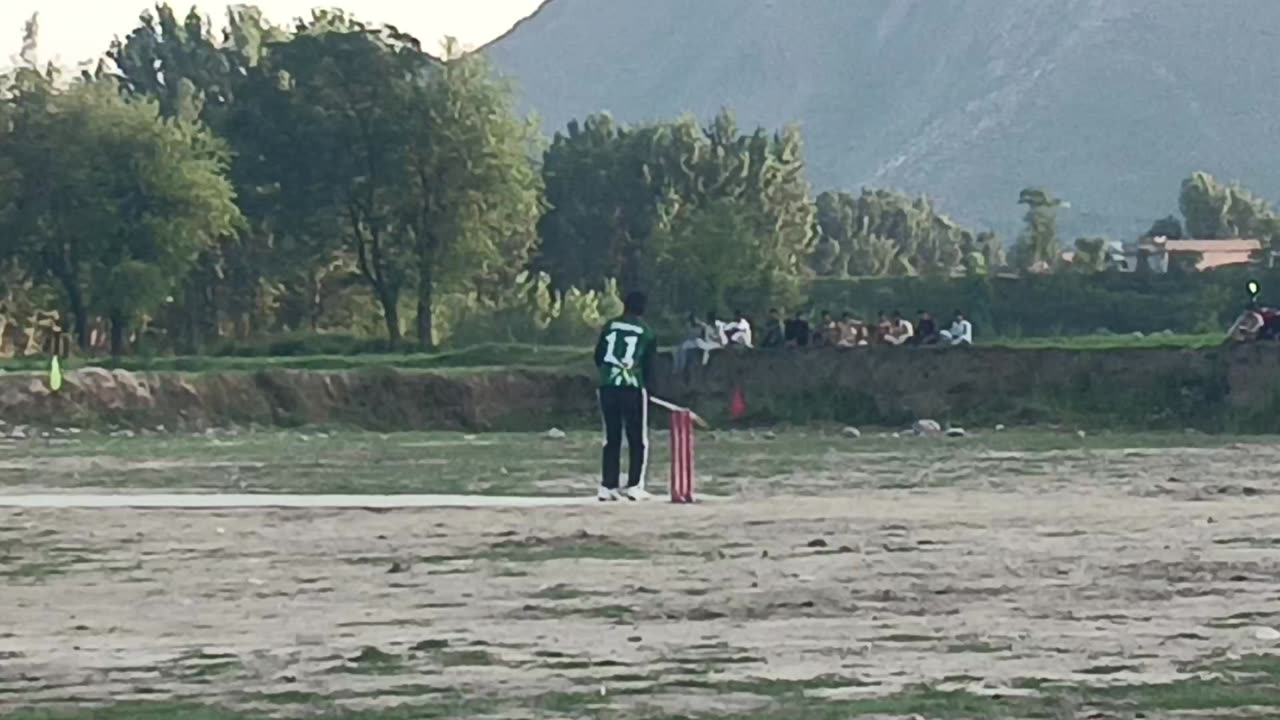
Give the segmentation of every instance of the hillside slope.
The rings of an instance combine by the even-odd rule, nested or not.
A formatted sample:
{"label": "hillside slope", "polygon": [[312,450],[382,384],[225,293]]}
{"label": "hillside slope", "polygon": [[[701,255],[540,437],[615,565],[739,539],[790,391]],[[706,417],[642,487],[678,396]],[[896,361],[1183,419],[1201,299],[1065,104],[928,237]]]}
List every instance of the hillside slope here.
{"label": "hillside slope", "polygon": [[736,109],[742,122],[775,126],[795,120],[805,128],[812,179],[818,188],[882,185],[931,194],[956,218],[1008,230],[1018,224],[1017,194],[1024,185],[1043,184],[1073,204],[1063,217],[1064,231],[1125,235],[1142,231],[1154,218],[1176,210],[1178,183],[1192,169],[1205,168],[1227,180],[1238,180],[1266,197],[1280,198],[1280,173],[1263,149],[1280,132],[1280,98],[1271,89],[1280,67],[1274,43],[1280,32],[1280,1],[1249,0],[858,0],[551,0],[538,13],[486,49],[500,69],[516,81],[528,107],[542,117],[549,132],[592,111],[607,110],[625,121],[642,121],[691,112],[705,118],[724,105]]}

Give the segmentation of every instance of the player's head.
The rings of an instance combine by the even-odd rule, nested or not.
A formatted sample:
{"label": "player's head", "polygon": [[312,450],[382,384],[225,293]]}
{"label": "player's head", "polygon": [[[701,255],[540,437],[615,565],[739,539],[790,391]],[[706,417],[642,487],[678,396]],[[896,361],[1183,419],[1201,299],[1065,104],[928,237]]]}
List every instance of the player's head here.
{"label": "player's head", "polygon": [[643,316],[647,308],[647,297],[643,292],[637,291],[631,291],[626,296],[624,300],[624,312],[629,315],[636,316]]}

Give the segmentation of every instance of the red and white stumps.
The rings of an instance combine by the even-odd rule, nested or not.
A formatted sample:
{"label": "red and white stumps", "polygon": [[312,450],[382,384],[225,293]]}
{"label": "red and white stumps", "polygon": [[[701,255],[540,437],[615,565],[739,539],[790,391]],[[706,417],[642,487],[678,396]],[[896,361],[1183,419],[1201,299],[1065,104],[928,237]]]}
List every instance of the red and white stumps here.
{"label": "red and white stumps", "polygon": [[670,484],[671,502],[676,503],[694,503],[694,445],[693,416],[690,411],[681,409],[670,413],[671,423],[671,473]]}

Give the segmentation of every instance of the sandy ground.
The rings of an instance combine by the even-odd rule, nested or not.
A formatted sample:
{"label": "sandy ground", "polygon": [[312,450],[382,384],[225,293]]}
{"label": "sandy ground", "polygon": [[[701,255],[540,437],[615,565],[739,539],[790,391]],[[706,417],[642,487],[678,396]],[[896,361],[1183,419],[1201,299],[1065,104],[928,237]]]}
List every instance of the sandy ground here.
{"label": "sandy ground", "polygon": [[1205,658],[1272,650],[1277,643],[1262,627],[1280,625],[1280,516],[1275,509],[1274,450],[1244,452],[1226,472],[1249,486],[1214,485],[1224,452],[1162,451],[1156,461],[1071,477],[1060,474],[985,487],[980,466],[956,467],[959,486],[833,490],[823,497],[751,496],[688,507],[665,503],[513,509],[297,510],[0,509],[0,570],[0,710],[36,701],[179,698],[267,707],[275,693],[320,693],[360,706],[461,688],[468,695],[510,698],[558,691],[652,689],[609,702],[643,702],[682,712],[750,705],[751,697],[697,690],[679,682],[834,677],[832,695],[885,694],[916,683],[1011,692],[1032,677],[1086,683],[1154,683],[1180,678]]}

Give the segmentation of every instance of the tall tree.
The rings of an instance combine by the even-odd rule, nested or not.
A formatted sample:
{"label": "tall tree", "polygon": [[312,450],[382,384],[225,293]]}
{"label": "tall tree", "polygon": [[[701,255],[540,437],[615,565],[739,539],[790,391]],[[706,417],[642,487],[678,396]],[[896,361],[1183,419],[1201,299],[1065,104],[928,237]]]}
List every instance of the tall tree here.
{"label": "tall tree", "polygon": [[914,197],[884,189],[865,189],[857,196],[844,192],[826,192],[819,196],[817,203],[817,224],[828,253],[835,253],[836,259],[827,272],[834,274],[872,277],[890,275],[949,275],[961,272],[973,263],[966,260],[967,253],[976,251],[975,235],[938,212],[926,197]]}
{"label": "tall tree", "polygon": [[656,128],[629,129],[618,125],[604,113],[569,123],[565,131],[556,133],[544,156],[542,169],[548,209],[539,222],[540,244],[534,267],[549,274],[558,290],[572,287],[601,289],[608,278],[617,278],[625,288],[639,284],[640,261],[646,239],[651,236],[659,220],[659,198],[644,167],[657,134]]}
{"label": "tall tree", "polygon": [[380,304],[389,340],[398,345],[402,335],[399,307],[402,292],[413,284],[415,244],[404,199],[410,181],[404,156],[414,124],[428,121],[423,107],[415,103],[422,81],[436,69],[414,40],[387,29],[370,28],[337,12],[317,12],[290,40],[271,44],[264,62],[277,80],[275,104],[285,116],[274,128],[280,133],[262,149],[264,163],[296,168],[291,178],[297,182],[286,194],[290,215],[338,221],[359,273]]}
{"label": "tall tree", "polygon": [[[702,209],[733,204],[765,232],[735,232],[732,236],[761,245],[738,250],[742,254],[760,257],[769,267],[792,277],[801,273],[814,245],[814,209],[804,171],[803,150],[799,132],[791,127],[770,135],[760,128],[748,134],[739,130],[732,114],[724,110],[703,128],[691,118],[632,129],[616,127],[607,116],[589,118],[584,125],[571,124],[567,132],[557,135],[546,155],[543,167],[550,210],[539,226],[543,242],[537,265],[551,273],[560,288],[580,280],[593,287],[601,286],[608,277],[618,278],[626,287],[662,285],[654,238],[666,241],[676,236],[699,241],[678,226],[695,222]],[[560,273],[561,261],[568,272]]]}
{"label": "tall tree", "polygon": [[1208,173],[1196,172],[1183,181],[1178,204],[1184,216],[1186,233],[1197,239],[1218,239],[1245,238],[1261,240],[1269,249],[1280,236],[1280,218],[1268,202],[1256,197],[1238,185],[1224,186]]}
{"label": "tall tree", "polygon": [[1044,189],[1036,188],[1026,188],[1020,194],[1018,203],[1028,207],[1024,219],[1024,229],[1014,250],[1020,270],[1051,269],[1056,265],[1060,250],[1056,224],[1057,210],[1064,203]]}
{"label": "tall tree", "polygon": [[11,86],[7,101],[12,120],[0,137],[0,157],[20,175],[14,212],[7,215],[5,234],[22,239],[22,252],[29,266],[60,284],[71,310],[81,347],[87,347],[89,316],[104,316],[111,322],[111,352],[122,353],[130,324],[158,308],[191,266],[199,252],[240,221],[231,186],[224,177],[227,161],[225,149],[207,130],[190,120],[163,120],[157,103],[126,100],[113,80],[82,81],[64,89],[29,72],[20,72]]}
{"label": "tall tree", "polygon": [[224,320],[230,320],[241,334],[268,325],[267,310],[278,301],[288,303],[298,277],[306,277],[329,258],[322,253],[310,253],[308,243],[294,242],[294,235],[284,230],[305,227],[297,224],[277,224],[276,182],[288,168],[273,168],[264,175],[259,147],[269,135],[268,128],[279,121],[263,109],[261,87],[278,81],[262,72],[259,64],[268,43],[288,38],[284,30],[271,26],[254,6],[228,7],[226,27],[219,39],[194,7],[181,22],[168,4],[162,3],[141,15],[138,26],[109,49],[108,55],[126,93],[156,99],[165,117],[198,118],[229,143],[233,158],[231,177],[246,221],[239,232],[219,239],[218,243],[203,252],[166,318],[175,337],[194,352],[204,340],[219,333]]}
{"label": "tall tree", "polygon": [[437,291],[452,284],[495,288],[510,284],[525,268],[537,240],[536,227],[541,214],[542,180],[531,160],[537,149],[537,132],[533,123],[516,117],[511,89],[496,76],[482,54],[463,54],[454,39],[447,40],[443,64],[432,72],[428,83],[408,88],[414,114],[425,113],[408,127],[404,156],[408,166],[405,204],[410,212],[406,221],[415,244],[418,341],[425,347],[435,347],[432,319]]}

